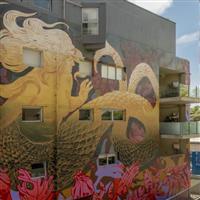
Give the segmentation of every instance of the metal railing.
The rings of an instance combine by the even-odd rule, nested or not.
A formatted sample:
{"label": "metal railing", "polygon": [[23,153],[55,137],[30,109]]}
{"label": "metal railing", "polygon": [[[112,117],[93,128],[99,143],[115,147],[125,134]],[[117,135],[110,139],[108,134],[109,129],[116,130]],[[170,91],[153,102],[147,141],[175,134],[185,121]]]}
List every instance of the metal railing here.
{"label": "metal railing", "polygon": [[160,97],[162,98],[169,97],[185,97],[200,98],[200,88],[199,86],[193,87],[189,86],[191,85],[179,84],[180,85],[176,88],[169,87],[169,88],[164,91],[159,92],[161,93]]}
{"label": "metal railing", "polygon": [[179,95],[182,97],[189,97],[200,98],[200,88],[197,86],[193,88],[188,85],[180,84],[179,89]]}
{"label": "metal railing", "polygon": [[200,121],[195,121],[197,122],[161,122],[160,125],[160,131],[161,135],[177,135],[181,136],[196,135],[200,134]]}

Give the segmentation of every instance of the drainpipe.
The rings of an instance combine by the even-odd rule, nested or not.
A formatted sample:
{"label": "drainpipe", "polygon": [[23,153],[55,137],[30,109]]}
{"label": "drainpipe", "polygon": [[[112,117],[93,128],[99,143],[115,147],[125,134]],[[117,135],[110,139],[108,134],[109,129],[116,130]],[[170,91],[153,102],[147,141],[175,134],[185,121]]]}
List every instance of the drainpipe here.
{"label": "drainpipe", "polygon": [[66,15],[66,0],[63,0],[63,19],[65,19]]}

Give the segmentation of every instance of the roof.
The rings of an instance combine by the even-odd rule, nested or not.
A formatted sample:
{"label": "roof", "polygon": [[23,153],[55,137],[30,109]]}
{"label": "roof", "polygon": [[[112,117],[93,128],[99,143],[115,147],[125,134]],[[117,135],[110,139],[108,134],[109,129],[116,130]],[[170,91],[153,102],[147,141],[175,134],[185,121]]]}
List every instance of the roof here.
{"label": "roof", "polygon": [[150,13],[151,14],[163,19],[172,23],[177,24],[175,22],[169,19],[159,15],[148,10],[137,5],[133,3],[128,1],[129,0],[122,0],[129,4],[137,7],[140,9]]}

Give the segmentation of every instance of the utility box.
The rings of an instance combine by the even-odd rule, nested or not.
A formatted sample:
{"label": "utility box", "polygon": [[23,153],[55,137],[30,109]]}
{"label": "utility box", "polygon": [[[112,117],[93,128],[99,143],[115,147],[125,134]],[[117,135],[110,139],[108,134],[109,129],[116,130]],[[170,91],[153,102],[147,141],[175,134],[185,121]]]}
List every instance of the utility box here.
{"label": "utility box", "polygon": [[200,152],[192,152],[192,174],[199,175],[200,175]]}

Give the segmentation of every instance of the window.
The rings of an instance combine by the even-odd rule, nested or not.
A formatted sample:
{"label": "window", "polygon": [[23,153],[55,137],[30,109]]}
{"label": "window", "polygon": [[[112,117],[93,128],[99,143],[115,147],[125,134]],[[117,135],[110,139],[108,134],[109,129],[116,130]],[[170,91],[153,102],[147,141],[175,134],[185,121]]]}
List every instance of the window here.
{"label": "window", "polygon": [[102,120],[112,120],[112,111],[106,110],[104,112],[103,110],[102,116]]}
{"label": "window", "polygon": [[114,110],[113,113],[113,119],[116,120],[123,120],[124,118],[124,111],[120,110]]}
{"label": "window", "polygon": [[99,160],[99,165],[102,166],[107,165],[107,157],[100,157]]}
{"label": "window", "polygon": [[34,0],[34,4],[39,7],[46,9],[50,9],[50,0]]}
{"label": "window", "polygon": [[112,156],[108,156],[108,164],[115,164],[115,156],[111,155]]}
{"label": "window", "polygon": [[105,78],[115,80],[121,80],[123,79],[123,75],[122,70],[124,69],[120,68],[117,68],[112,66],[104,65],[104,63],[101,67],[101,74],[102,78]]}
{"label": "window", "polygon": [[107,154],[103,155],[100,155],[98,159],[98,165],[100,166],[104,166],[114,164],[116,163],[116,158],[115,154]]}
{"label": "window", "polygon": [[104,65],[102,65],[101,70],[101,74],[102,78],[108,78],[108,66]]}
{"label": "window", "polygon": [[92,120],[92,116],[93,118],[92,114],[92,110],[88,109],[82,109],[80,110],[79,111],[79,120]]}
{"label": "window", "polygon": [[32,178],[38,178],[45,177],[47,174],[46,166],[46,162],[43,162],[39,163],[35,163],[31,165],[31,170]]}
{"label": "window", "polygon": [[116,80],[122,80],[123,78],[122,68],[116,68]]}
{"label": "window", "polygon": [[82,61],[79,65],[79,69],[80,75],[81,78],[85,78],[85,77],[93,75],[92,74],[92,63],[87,61],[83,62]]}
{"label": "window", "polygon": [[41,122],[42,120],[42,109],[40,108],[22,108],[22,121],[33,122]]}
{"label": "window", "polygon": [[99,33],[99,12],[98,8],[82,8],[82,29],[83,35],[98,35]]}
{"label": "window", "polygon": [[108,78],[114,80],[115,80],[115,67],[110,67],[109,65],[108,70]]}
{"label": "window", "polygon": [[102,120],[125,120],[125,111],[123,110],[103,110],[102,114],[101,118],[102,116]]}
{"label": "window", "polygon": [[41,67],[42,61],[42,55],[41,51],[33,50],[34,49],[23,48],[23,63],[28,66],[33,67]]}

